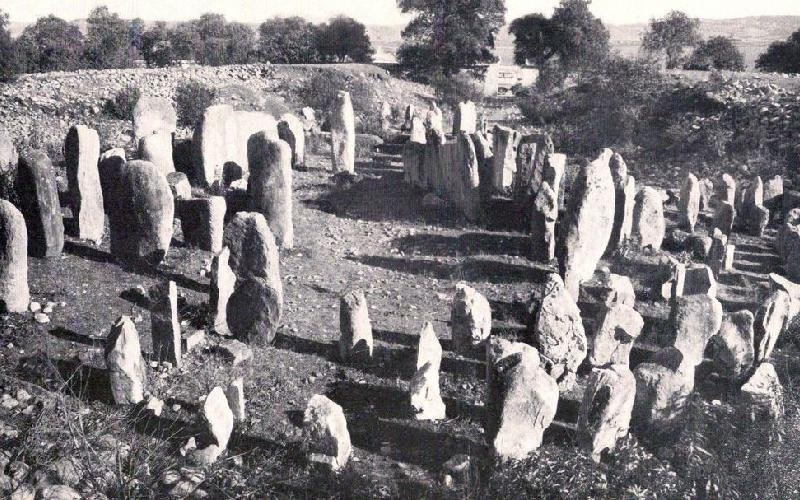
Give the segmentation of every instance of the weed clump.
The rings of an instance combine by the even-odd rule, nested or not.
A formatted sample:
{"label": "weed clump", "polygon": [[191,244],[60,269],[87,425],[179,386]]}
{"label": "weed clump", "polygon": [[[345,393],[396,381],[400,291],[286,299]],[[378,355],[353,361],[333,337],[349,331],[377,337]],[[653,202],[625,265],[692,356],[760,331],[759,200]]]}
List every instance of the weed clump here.
{"label": "weed clump", "polygon": [[216,94],[215,89],[199,81],[193,80],[178,85],[175,92],[175,102],[179,126],[190,127],[194,127],[201,119],[206,108],[213,104]]}

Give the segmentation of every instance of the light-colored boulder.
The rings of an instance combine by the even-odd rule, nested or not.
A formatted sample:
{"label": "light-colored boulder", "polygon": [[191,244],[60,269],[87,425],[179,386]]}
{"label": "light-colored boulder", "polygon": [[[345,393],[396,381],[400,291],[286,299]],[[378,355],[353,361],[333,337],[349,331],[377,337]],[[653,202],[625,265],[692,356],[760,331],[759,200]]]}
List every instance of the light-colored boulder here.
{"label": "light-colored boulder", "polygon": [[228,263],[230,255],[230,251],[228,247],[224,247],[212,260],[210,278],[209,307],[209,327],[212,332],[224,336],[231,335],[227,320],[227,306],[229,298],[233,294],[236,283],[236,276],[231,269]]}
{"label": "light-colored boulder", "polygon": [[581,403],[577,426],[578,439],[582,446],[591,451],[594,460],[598,463],[604,450],[614,450],[618,439],[624,437],[628,433],[636,392],[636,379],[626,364],[614,364],[607,368],[594,368],[589,378]]}
{"label": "light-colored boulder", "polygon": [[463,355],[469,355],[488,338],[491,332],[492,317],[490,304],[484,296],[468,285],[461,283],[456,286],[456,292],[451,305],[451,337],[454,351]]}
{"label": "light-colored boulder", "polygon": [[28,250],[27,231],[24,218],[21,212],[9,201],[0,199],[0,311],[8,313],[21,313],[27,310],[30,299],[28,280],[28,271],[27,254]]}
{"label": "light-colored boulder", "polygon": [[765,362],[760,364],[748,381],[742,386],[740,403],[753,421],[765,419],[780,419],[784,413],[784,390],[772,363]]}
{"label": "light-colored boulder", "polygon": [[172,133],[162,132],[141,137],[138,144],[138,154],[140,159],[151,162],[161,171],[166,175],[175,171],[173,155]]}
{"label": "light-colored boulder", "polygon": [[77,230],[78,237],[99,244],[103,236],[105,219],[103,197],[98,168],[98,164],[100,153],[100,143],[97,131],[83,125],[79,125],[71,128],[67,135],[64,147],[64,152],[70,196],[70,205]]}
{"label": "light-colored boulder", "polygon": [[247,190],[249,210],[263,214],[280,248],[293,249],[294,242],[292,192],[291,150],[288,144],[281,140],[274,140],[268,133],[263,132],[252,135],[248,143],[248,160],[250,168],[250,175]]}
{"label": "light-colored boulder", "polygon": [[426,135],[426,130],[424,122],[421,118],[416,116],[412,119],[410,133],[410,137],[409,141],[413,143],[420,144],[427,144]]}
{"label": "light-colored boulder", "polygon": [[756,312],[754,331],[755,335],[756,361],[760,362],[770,358],[779,337],[786,327],[792,311],[792,300],[789,294],[783,290],[775,290],[768,295]]}
{"label": "light-colored boulder", "polygon": [[132,118],[134,135],[137,140],[143,137],[157,133],[162,133],[173,134],[177,129],[177,114],[171,100],[166,98],[143,96],[138,99],[133,109]]}
{"label": "light-colored boulder", "polygon": [[640,248],[650,247],[654,250],[660,250],[666,231],[666,225],[663,212],[663,201],[658,191],[652,187],[646,186],[637,194],[633,218],[632,237],[638,244]]}
{"label": "light-colored boulder", "polygon": [[339,351],[340,359],[344,361],[353,360],[359,361],[371,358],[373,350],[373,339],[372,328],[366,299],[362,290],[354,290],[342,296],[340,300],[340,332]]}
{"label": "light-colored boulder", "polygon": [[724,314],[719,332],[709,340],[711,357],[717,370],[722,376],[735,381],[739,380],[748,372],[754,361],[754,315],[749,311],[744,310],[736,312]]}
{"label": "light-colored boulder", "polygon": [[227,446],[234,424],[234,415],[228,404],[228,400],[222,388],[217,386],[207,395],[203,405],[203,416],[209,433],[219,447],[224,450]]}
{"label": "light-colored boulder", "polygon": [[304,413],[303,426],[304,445],[307,451],[307,457],[310,462],[323,464],[335,471],[345,466],[352,452],[352,447],[344,413],[341,407],[323,395],[315,395],[309,401]]}
{"label": "light-colored boulder", "polygon": [[146,365],[141,353],[140,339],[133,321],[129,316],[122,316],[114,323],[106,340],[105,351],[106,366],[108,370],[112,395],[117,404],[136,404],[144,400],[144,390],[147,384]]}
{"label": "light-colored boulder", "polygon": [[705,349],[710,338],[717,334],[721,326],[723,312],[721,303],[714,298],[704,295],[692,295],[677,298],[673,301],[670,317],[671,327],[668,342],[683,354],[683,364],[697,366],[702,362]]}
{"label": "light-colored boulder", "polygon": [[650,362],[641,364],[633,371],[636,379],[636,394],[632,418],[633,426],[647,432],[665,432],[674,427],[676,420],[681,414],[686,404],[687,398],[694,389],[694,365],[683,362],[683,353],[674,347],[668,347],[663,349],[655,354]]}
{"label": "light-colored boulder", "polygon": [[609,364],[619,364],[627,366],[629,362],[629,356],[636,338],[640,335],[644,322],[640,314],[630,305],[620,302],[609,304],[601,313],[597,321],[598,326],[594,336],[590,337],[590,363],[595,366],[603,366]]}
{"label": "light-colored boulder", "polygon": [[446,407],[441,397],[439,381],[439,371],[432,363],[428,362],[418,369],[411,381],[409,395],[411,412],[416,420],[440,420],[445,418],[446,414]]}
{"label": "light-colored boulder", "polygon": [[701,191],[700,184],[697,178],[694,174],[689,173],[681,190],[680,197],[679,209],[682,225],[690,232],[694,232],[695,225],[699,216],[701,200]]}
{"label": "light-colored boulder", "polygon": [[330,113],[331,133],[332,155],[333,172],[347,172],[354,173],[355,169],[355,118],[349,92],[340,91],[335,99]]}
{"label": "light-colored boulder", "polygon": [[442,353],[442,347],[431,322],[426,322],[424,326],[420,332],[417,344],[416,370],[419,370],[424,365],[428,363],[438,371],[441,365]]}

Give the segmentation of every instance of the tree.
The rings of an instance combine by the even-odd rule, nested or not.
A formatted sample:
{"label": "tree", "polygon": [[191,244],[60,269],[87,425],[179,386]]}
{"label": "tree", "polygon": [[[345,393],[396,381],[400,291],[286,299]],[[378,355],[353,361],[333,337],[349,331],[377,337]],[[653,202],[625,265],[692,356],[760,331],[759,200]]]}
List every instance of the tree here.
{"label": "tree", "polygon": [[318,50],[319,29],[313,24],[300,17],[290,17],[288,18],[276,18],[265,21],[259,27],[259,37],[258,50],[260,59],[274,63],[311,63],[318,62],[320,57]]}
{"label": "tree", "polygon": [[53,15],[39,18],[35,23],[26,27],[21,34],[17,41],[18,53],[25,72],[71,71],[83,67],[84,38],[77,26]]}
{"label": "tree", "polygon": [[721,70],[744,71],[745,67],[744,56],[739,50],[731,38],[723,36],[717,36],[709,39],[708,41],[702,42],[696,47],[686,66],[687,69],[702,70],[716,69]]}
{"label": "tree", "polygon": [[642,45],[645,51],[653,56],[666,55],[666,69],[673,69],[680,66],[683,58],[685,49],[696,46],[701,42],[700,29],[700,21],[696,18],[690,18],[682,11],[671,11],[664,19],[651,19],[648,30],[643,34]]}
{"label": "tree", "polygon": [[251,62],[254,58],[255,54],[256,40],[256,35],[253,29],[244,23],[232,22],[225,26],[225,37],[226,43],[225,62],[228,64],[243,64]]}
{"label": "tree", "polygon": [[0,82],[4,82],[12,80],[19,70],[15,44],[7,27],[9,17],[7,13],[0,9]]}
{"label": "tree", "polygon": [[201,46],[203,42],[193,22],[179,23],[175,28],[169,30],[169,40],[173,58],[181,60],[201,60],[200,53],[202,51]]}
{"label": "tree", "polygon": [[202,15],[199,19],[195,20],[190,23],[191,27],[198,37],[201,42],[195,54],[195,58],[199,64],[218,66],[226,63],[226,49],[227,43],[225,30],[227,24],[224,17],[219,14],[207,13]]}
{"label": "tree", "polygon": [[140,18],[135,18],[128,23],[128,28],[131,51],[131,59],[134,60],[143,57],[142,37],[146,29],[144,21]]}
{"label": "tree", "polygon": [[371,62],[374,51],[364,25],[349,17],[340,16],[332,19],[327,23],[320,26],[319,31],[317,50],[323,59],[330,62],[344,62],[348,61],[360,63],[366,63]]}
{"label": "tree", "polygon": [[111,13],[105,5],[93,9],[87,20],[87,33],[85,57],[89,67],[98,69],[130,67],[131,63],[130,52],[131,44],[128,23],[120,18],[116,13]]}
{"label": "tree", "polygon": [[493,63],[497,60],[492,52],[498,31],[505,23],[505,2],[501,0],[398,0],[398,4],[402,12],[416,15],[402,32],[403,43],[398,50],[398,59],[402,65],[418,76],[431,75],[439,72],[445,75],[455,74],[461,69],[480,63]]}
{"label": "tree", "polygon": [[171,34],[164,22],[157,22],[153,26],[142,33],[139,48],[141,55],[145,60],[148,66],[153,67],[164,67],[169,65],[174,58],[170,36]]}
{"label": "tree", "polygon": [[561,74],[602,62],[608,56],[610,35],[603,23],[590,12],[589,7],[591,0],[562,0],[550,19],[540,14],[531,14],[514,20],[508,30],[515,38],[514,44],[515,61],[520,65],[531,59],[540,68],[549,67]]}
{"label": "tree", "polygon": [[772,43],[765,53],[761,54],[757,60],[756,64],[756,68],[762,71],[769,72],[794,73],[800,73],[800,30],[796,30],[786,41],[780,41]]}

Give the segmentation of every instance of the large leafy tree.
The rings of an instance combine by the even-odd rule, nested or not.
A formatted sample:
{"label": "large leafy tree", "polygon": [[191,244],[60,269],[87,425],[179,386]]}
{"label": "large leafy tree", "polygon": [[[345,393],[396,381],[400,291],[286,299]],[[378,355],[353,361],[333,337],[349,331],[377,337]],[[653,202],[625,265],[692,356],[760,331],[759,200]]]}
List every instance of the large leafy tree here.
{"label": "large leafy tree", "polygon": [[463,68],[472,66],[478,63],[490,63],[497,60],[493,53],[496,35],[505,22],[505,4],[503,0],[398,0],[398,4],[402,12],[416,15],[402,33],[403,42],[398,51],[398,58],[401,64],[418,76],[440,73],[447,75],[454,74]]}
{"label": "large leafy tree", "polygon": [[227,42],[225,30],[227,24],[223,15],[211,13],[202,14],[200,18],[191,22],[191,27],[197,34],[201,42],[195,54],[197,62],[207,65],[221,65],[226,63],[226,50]]}
{"label": "large leafy tree", "polygon": [[264,61],[275,63],[309,63],[318,62],[320,56],[318,50],[318,42],[319,30],[315,25],[300,17],[290,17],[288,18],[276,18],[265,21],[259,27],[259,38],[258,47],[259,57]]}
{"label": "large leafy tree", "polygon": [[15,45],[7,26],[9,17],[7,13],[0,9],[0,82],[11,81],[19,70]]}
{"label": "large leafy tree", "polygon": [[116,13],[111,13],[105,5],[93,9],[87,20],[87,33],[85,58],[89,67],[98,69],[130,67],[132,61],[130,55],[131,42],[128,23],[120,18]]}
{"label": "large leafy tree", "polygon": [[515,60],[519,65],[531,60],[539,67],[543,67],[549,63],[557,64],[563,72],[570,71],[600,62],[608,56],[610,35],[603,23],[590,12],[589,7],[591,0],[563,0],[555,10],[550,19],[540,14],[530,14],[514,20],[508,30],[515,38],[514,46]]}
{"label": "large leafy tree", "polygon": [[701,42],[700,27],[700,19],[692,18],[680,11],[671,11],[666,17],[659,19],[651,19],[648,30],[644,34],[642,40],[642,46],[647,53],[657,56],[666,55],[666,68],[671,69],[680,67],[684,59],[684,53],[687,48],[695,47]]}
{"label": "large leafy tree", "polygon": [[141,37],[139,50],[147,65],[153,67],[163,67],[169,65],[174,57],[170,36],[170,32],[165,22],[157,22],[142,33]]}
{"label": "large leafy tree", "polygon": [[344,62],[348,61],[360,63],[371,62],[374,51],[369,37],[363,24],[349,17],[341,16],[331,19],[328,23],[320,25],[317,49],[323,59],[330,62]]}
{"label": "large leafy tree", "polygon": [[142,46],[142,38],[146,28],[144,21],[140,18],[135,18],[128,23],[128,30],[131,49],[131,59],[142,57],[143,53]]}
{"label": "large leafy tree", "polygon": [[226,44],[225,63],[230,64],[244,64],[250,62],[255,58],[256,40],[256,33],[251,27],[245,24],[237,22],[231,22],[225,26],[225,36]]}
{"label": "large leafy tree", "polygon": [[77,26],[53,15],[39,18],[34,24],[27,26],[17,40],[18,52],[25,72],[71,71],[83,67],[84,37]]}
{"label": "large leafy tree", "polygon": [[756,62],[756,68],[762,71],[771,72],[794,73],[800,73],[800,30],[796,30],[786,41],[780,41],[772,43],[768,48],[766,52],[760,55]]}
{"label": "large leafy tree", "polygon": [[707,70],[712,69],[738,71],[743,71],[745,68],[744,56],[730,37],[720,36],[716,36],[698,44],[689,61],[686,65],[687,69]]}

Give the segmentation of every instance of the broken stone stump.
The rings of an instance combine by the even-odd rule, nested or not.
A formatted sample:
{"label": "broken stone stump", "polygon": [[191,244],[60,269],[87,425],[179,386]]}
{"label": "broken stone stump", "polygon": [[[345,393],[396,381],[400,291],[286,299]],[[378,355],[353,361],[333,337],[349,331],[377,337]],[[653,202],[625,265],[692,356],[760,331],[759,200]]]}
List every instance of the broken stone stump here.
{"label": "broken stone stump", "polygon": [[591,451],[592,457],[598,463],[604,450],[615,450],[617,440],[628,434],[636,392],[636,379],[626,364],[613,364],[606,368],[596,368],[592,370],[581,404],[578,418],[577,431],[579,441],[583,447]]}
{"label": "broken stone stump", "polygon": [[115,403],[123,405],[140,403],[144,398],[144,390],[147,384],[146,365],[141,353],[140,339],[133,321],[129,316],[122,316],[114,323],[106,340],[105,351],[105,359],[110,381],[111,391]]}
{"label": "broken stone stump", "polygon": [[333,173],[344,172],[355,173],[355,119],[352,104],[349,93],[341,90],[334,101],[330,114],[332,157]]}
{"label": "broken stone stump", "polygon": [[655,250],[659,250],[665,236],[666,228],[663,212],[663,201],[659,192],[652,187],[646,186],[637,195],[634,210],[632,236],[639,246],[639,248],[645,248],[649,247]]}
{"label": "broken stone stump", "polygon": [[244,396],[243,381],[243,377],[239,377],[229,384],[225,391],[225,395],[228,403],[228,405],[232,412],[235,421],[242,421],[246,418],[245,407],[246,402]]}
{"label": "broken stone stump", "polygon": [[209,309],[209,327],[211,331],[219,335],[227,336],[231,334],[227,320],[227,306],[229,298],[233,294],[236,283],[236,276],[233,272],[228,264],[230,253],[229,247],[224,247],[212,260],[210,278]]}
{"label": "broken stone stump", "polygon": [[742,386],[740,403],[743,409],[752,421],[773,420],[781,418],[784,413],[784,390],[773,365],[767,362],[763,362],[758,367],[748,381]]}
{"label": "broken stone stump", "polygon": [[225,451],[234,426],[234,416],[228,404],[228,400],[222,388],[217,386],[207,396],[204,402],[202,414],[206,427],[208,445],[204,448],[195,450],[192,455],[193,460],[201,465],[211,465]]}
{"label": "broken stone stump", "polygon": [[9,201],[0,199],[0,311],[8,313],[20,313],[27,311],[30,298],[28,280],[28,253],[27,231],[23,214]]}
{"label": "broken stone stump", "polygon": [[181,227],[185,244],[215,253],[221,251],[223,245],[224,227],[224,220],[227,209],[225,198],[221,196],[211,196],[207,198],[176,199],[177,214],[181,221]]}
{"label": "broken stone stump", "polygon": [[291,150],[286,142],[274,139],[266,131],[252,135],[248,142],[248,162],[250,166],[250,175],[247,188],[248,206],[249,211],[263,213],[279,247],[289,249],[293,248],[294,236],[292,214],[292,183]]}
{"label": "broken stone stump", "polygon": [[323,395],[315,395],[309,400],[304,414],[303,425],[304,444],[309,462],[321,464],[335,471],[345,466],[352,452],[352,448],[345,415],[341,407]]}
{"label": "broken stone stump", "polygon": [[679,209],[682,225],[690,232],[694,232],[694,228],[699,216],[701,201],[701,191],[700,184],[696,176],[690,173],[687,177],[682,188],[680,198]]}
{"label": "broken stone stump", "polygon": [[100,153],[100,143],[97,131],[83,125],[79,125],[71,128],[66,137],[64,148],[64,152],[69,188],[69,197],[73,220],[76,224],[78,238],[91,241],[98,245],[102,240],[105,220],[103,196],[98,169],[98,164]]}
{"label": "broken stone stump", "polygon": [[340,329],[341,335],[339,343],[339,356],[342,361],[363,361],[371,358],[373,350],[373,339],[372,328],[365,296],[362,290],[354,290],[342,296],[340,300]]}
{"label": "broken stone stump", "polygon": [[695,367],[690,363],[683,363],[683,354],[677,348],[667,347],[657,352],[649,362],[641,364],[633,371],[636,379],[636,395],[634,405],[632,422],[635,428],[643,432],[655,432],[659,433],[668,432],[673,429],[677,419],[681,414],[684,408],[688,397],[694,389],[694,377]]}
{"label": "broken stone stump", "polygon": [[631,307],[635,306],[636,297],[632,282],[627,276],[612,273],[603,277],[599,284],[602,290],[600,297],[601,301],[607,306],[611,306],[617,303],[625,304]]}
{"label": "broken stone stump", "polygon": [[441,396],[439,381],[439,372],[437,367],[429,361],[420,367],[416,372],[410,383],[410,406],[411,412],[416,420],[440,420],[445,418],[446,408]]}
{"label": "broken stone stump", "polygon": [[138,153],[141,160],[148,161],[154,164],[160,171],[166,175],[175,171],[173,156],[173,140],[172,133],[164,132],[160,132],[140,137],[138,144]]}
{"label": "broken stone stump", "polygon": [[786,327],[792,308],[792,298],[785,290],[774,290],[767,297],[757,310],[755,315],[754,334],[756,362],[761,362],[768,359],[772,353],[779,337]]}
{"label": "broken stone stump", "polygon": [[152,286],[149,291],[151,315],[151,331],[154,360],[170,362],[177,367],[182,365],[181,352],[181,333],[178,319],[177,288],[175,281],[169,281]]}
{"label": "broken stone stump", "polygon": [[717,293],[717,283],[713,275],[711,268],[707,265],[693,265],[686,269],[683,291],[684,296],[694,295],[698,294],[707,295],[711,297],[716,297]]}
{"label": "broken stone stump", "polygon": [[54,168],[46,153],[39,151],[33,151],[24,156],[20,157],[15,187],[19,200],[19,208],[25,220],[28,234],[28,251],[30,255],[38,257],[56,257],[61,254],[64,244],[64,229],[57,186],[55,178]]}
{"label": "broken stone stump", "polygon": [[705,349],[710,338],[717,334],[721,326],[723,312],[721,303],[714,298],[706,295],[690,295],[677,298],[673,301],[670,317],[671,329],[669,333],[668,344],[678,349],[683,355],[683,364],[696,367],[702,362]]}
{"label": "broken stone stump", "polygon": [[534,200],[533,207],[530,217],[531,259],[536,261],[550,263],[555,257],[555,229],[558,212],[558,197],[548,183],[544,182]]}
{"label": "broken stone stump", "polygon": [[754,362],[754,315],[749,311],[744,310],[733,313],[724,314],[719,332],[709,340],[709,348],[714,365],[720,375],[732,381],[738,381],[747,374]]}
{"label": "broken stone stump", "polygon": [[456,286],[456,292],[451,305],[451,338],[454,351],[464,356],[469,356],[490,336],[492,318],[490,304],[484,296],[468,285],[461,283]]}
{"label": "broken stone stump", "polygon": [[601,367],[610,364],[618,364],[628,366],[630,353],[636,338],[640,335],[644,322],[640,314],[633,309],[632,305],[618,302],[607,306],[598,319],[597,324],[597,330],[590,340],[591,354],[589,360],[592,365]]}

